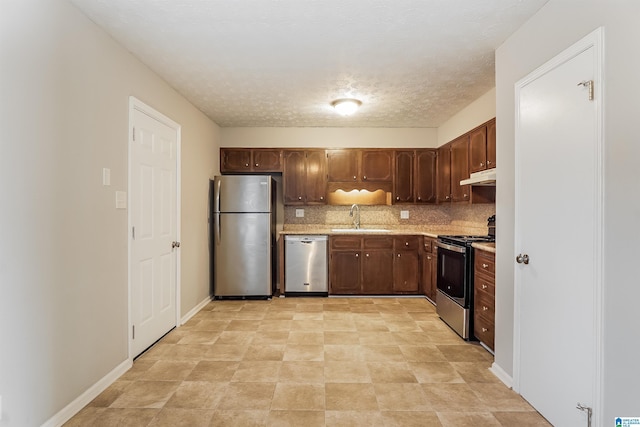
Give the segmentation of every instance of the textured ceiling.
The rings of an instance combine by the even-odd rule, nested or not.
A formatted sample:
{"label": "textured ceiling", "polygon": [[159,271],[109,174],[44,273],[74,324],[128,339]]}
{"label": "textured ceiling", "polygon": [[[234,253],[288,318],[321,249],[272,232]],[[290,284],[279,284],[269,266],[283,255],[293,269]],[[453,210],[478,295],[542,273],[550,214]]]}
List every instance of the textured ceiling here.
{"label": "textured ceiling", "polygon": [[[71,0],[75,5],[219,125],[224,127],[279,126],[437,127],[494,86],[494,50],[548,0]],[[331,110],[330,102],[341,97],[359,98],[364,104],[354,116],[343,118]]]}

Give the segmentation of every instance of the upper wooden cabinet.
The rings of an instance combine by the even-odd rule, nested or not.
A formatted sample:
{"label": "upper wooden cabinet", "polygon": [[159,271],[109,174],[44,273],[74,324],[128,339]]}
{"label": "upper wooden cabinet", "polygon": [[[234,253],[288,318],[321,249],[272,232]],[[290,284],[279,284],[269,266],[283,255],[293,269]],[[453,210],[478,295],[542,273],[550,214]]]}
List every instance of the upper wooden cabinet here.
{"label": "upper wooden cabinet", "polygon": [[437,153],[437,201],[440,203],[451,202],[451,142],[438,148]]}
{"label": "upper wooden cabinet", "polygon": [[437,150],[433,149],[424,149],[422,150],[400,150],[395,152],[395,173],[393,193],[393,203],[397,204],[410,203],[436,203],[436,168]]}
{"label": "upper wooden cabinet", "polygon": [[469,134],[469,140],[470,173],[472,173],[496,167],[495,157],[496,149],[496,142],[495,119],[492,120],[481,126],[473,130]]}
{"label": "upper wooden cabinet", "polygon": [[282,150],[278,149],[259,149],[237,148],[220,148],[220,169],[222,173],[240,173],[263,172],[282,172]]}
{"label": "upper wooden cabinet", "polygon": [[315,205],[326,204],[326,163],[324,150],[292,150],[284,149],[283,155],[284,205]]}
{"label": "upper wooden cabinet", "polygon": [[333,182],[392,182],[393,178],[393,151],[384,149],[373,149],[369,150],[353,149],[338,149],[334,150],[327,150],[327,159],[328,181]]}
{"label": "upper wooden cabinet", "polygon": [[460,186],[460,181],[469,178],[469,135],[465,135],[458,138],[451,143],[451,202],[464,202],[470,200],[471,190],[471,185]]}

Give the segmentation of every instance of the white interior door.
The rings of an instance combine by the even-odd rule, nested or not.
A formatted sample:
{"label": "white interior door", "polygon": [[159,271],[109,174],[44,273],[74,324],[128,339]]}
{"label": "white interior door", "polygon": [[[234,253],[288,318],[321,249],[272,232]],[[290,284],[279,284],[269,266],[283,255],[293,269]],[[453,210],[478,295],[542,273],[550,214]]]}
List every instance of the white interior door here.
{"label": "white interior door", "polygon": [[136,108],[132,108],[132,125],[130,193],[130,219],[132,227],[130,245],[130,274],[131,356],[137,356],[177,324],[177,262],[178,240],[177,217],[178,209],[177,198],[178,130]]}
{"label": "white interior door", "polygon": [[519,263],[515,270],[516,294],[516,345],[516,383],[522,396],[555,426],[587,426],[587,413],[576,408],[577,403],[593,408],[596,399],[598,345],[597,306],[601,256],[601,146],[598,97],[589,100],[589,83],[599,86],[598,47],[594,43],[582,41],[517,84],[516,177],[516,251],[529,257],[529,264]]}

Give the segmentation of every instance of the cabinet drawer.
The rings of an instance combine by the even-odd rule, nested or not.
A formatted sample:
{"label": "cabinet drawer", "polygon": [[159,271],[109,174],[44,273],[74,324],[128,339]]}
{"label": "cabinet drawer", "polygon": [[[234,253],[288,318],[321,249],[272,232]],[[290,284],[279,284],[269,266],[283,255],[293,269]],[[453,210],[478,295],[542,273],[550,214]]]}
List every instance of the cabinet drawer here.
{"label": "cabinet drawer", "polygon": [[475,296],[474,309],[476,314],[492,322],[494,321],[495,317],[495,304],[493,296],[481,291],[476,289]]}
{"label": "cabinet drawer", "polygon": [[495,296],[495,286],[493,278],[488,278],[481,274],[476,274],[474,278],[474,288],[484,292],[493,297]]}
{"label": "cabinet drawer", "polygon": [[479,250],[475,250],[474,255],[475,253],[474,270],[476,272],[484,272],[492,276],[496,275],[495,274],[495,258],[494,254],[487,252]]}
{"label": "cabinet drawer", "polygon": [[330,236],[330,248],[333,250],[357,250],[361,249],[361,237],[345,236]]}
{"label": "cabinet drawer", "polygon": [[372,236],[368,237],[363,237],[363,249],[393,249],[393,238],[389,236]]}
{"label": "cabinet drawer", "polygon": [[432,253],[433,249],[435,246],[435,239],[428,237],[424,236],[423,239],[423,251],[427,253]]}
{"label": "cabinet drawer", "polygon": [[419,240],[420,240],[418,236],[395,236],[393,242],[394,240],[394,248],[396,251],[401,250],[418,250],[419,246]]}
{"label": "cabinet drawer", "polygon": [[474,315],[474,333],[475,337],[486,345],[492,350],[494,349],[494,337],[495,333],[494,326],[493,322],[487,321],[484,317],[477,314]]}

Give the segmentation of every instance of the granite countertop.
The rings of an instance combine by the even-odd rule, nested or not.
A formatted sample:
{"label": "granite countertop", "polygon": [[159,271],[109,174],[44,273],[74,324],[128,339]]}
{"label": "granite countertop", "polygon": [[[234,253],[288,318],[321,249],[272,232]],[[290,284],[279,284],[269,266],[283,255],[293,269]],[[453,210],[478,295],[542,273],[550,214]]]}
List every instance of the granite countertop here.
{"label": "granite countertop", "polygon": [[393,228],[382,226],[363,227],[358,231],[344,227],[330,227],[322,226],[310,226],[291,228],[287,228],[279,233],[282,235],[421,235],[433,238],[436,238],[440,235],[444,235],[465,234],[465,232],[457,229],[450,229],[434,230],[411,228]]}
{"label": "granite countertop", "polygon": [[495,242],[488,243],[486,242],[483,243],[479,242],[474,242],[476,243],[472,243],[472,247],[478,249],[495,254],[496,252]]}

